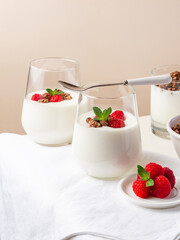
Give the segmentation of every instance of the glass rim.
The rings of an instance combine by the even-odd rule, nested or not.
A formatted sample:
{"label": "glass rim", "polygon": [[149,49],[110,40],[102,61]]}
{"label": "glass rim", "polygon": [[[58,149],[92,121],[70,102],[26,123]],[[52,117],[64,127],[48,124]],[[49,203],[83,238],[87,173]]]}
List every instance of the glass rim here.
{"label": "glass rim", "polygon": [[29,66],[35,68],[46,71],[59,72],[59,70],[50,70],[42,67],[38,67],[32,64],[35,63],[45,60],[43,61],[48,60],[58,60],[71,63],[74,63],[74,66],[68,68],[67,66],[67,69],[71,69],[79,67],[79,62],[75,60],[69,58],[59,57],[44,57],[40,58],[34,59],[30,61]]}
{"label": "glass rim", "polygon": [[169,64],[167,65],[160,65],[155,67],[150,71],[151,75],[157,75],[153,73],[156,72],[154,71],[161,69],[166,68],[170,67],[168,68],[173,67],[179,67],[180,70],[180,64]]}
{"label": "glass rim", "polygon": [[[112,100],[116,100],[124,98],[128,96],[134,95],[135,96],[136,94],[134,86],[130,85],[120,85],[117,87],[127,87],[132,90],[132,92],[124,96],[116,97],[99,97],[93,96],[90,94],[85,93],[90,90],[91,90],[91,89],[87,89],[87,90],[81,92],[81,94],[92,99],[96,99],[109,100],[107,99]],[[96,88],[111,87],[109,86],[94,86],[92,89],[94,88],[94,89]],[[94,83],[89,83],[87,84],[82,85],[82,87],[85,87],[89,85],[91,85]],[[107,84],[112,82],[106,82]],[[93,84],[96,85],[97,83],[97,82]],[[102,84],[100,81],[99,84]]]}

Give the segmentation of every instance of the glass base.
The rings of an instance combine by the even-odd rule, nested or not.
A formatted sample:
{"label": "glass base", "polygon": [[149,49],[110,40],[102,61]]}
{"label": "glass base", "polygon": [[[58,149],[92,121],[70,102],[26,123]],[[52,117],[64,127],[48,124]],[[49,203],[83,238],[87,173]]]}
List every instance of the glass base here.
{"label": "glass base", "polygon": [[[121,179],[134,173],[135,171],[136,173],[137,165],[135,165],[131,167],[123,173],[122,172],[119,176],[113,177],[103,177],[93,176],[91,173],[90,175],[87,171],[87,175],[96,179],[106,181],[112,181],[121,180]],[[141,163],[136,163],[139,164]]]}
{"label": "glass base", "polygon": [[151,129],[152,133],[159,137],[167,139],[170,139],[170,136],[167,130],[165,125],[159,123],[154,121],[155,120],[151,119]]}
{"label": "glass base", "polygon": [[40,146],[53,147],[58,147],[68,145],[72,143],[72,139],[66,142],[53,144],[51,143],[52,144],[48,143],[43,143],[35,139],[31,136],[27,134],[28,138],[29,138],[34,142],[37,144],[42,145]]}
{"label": "glass base", "polygon": [[92,177],[98,180],[109,181],[113,181],[120,180],[123,178],[121,177],[116,177],[112,178],[114,177],[110,178],[107,178],[103,177],[105,178],[101,177],[96,177],[88,174],[88,176]]}
{"label": "glass base", "polygon": [[41,144],[43,143],[36,142],[37,144],[47,147],[56,147],[65,146],[71,144],[71,142],[61,143],[63,144]]}

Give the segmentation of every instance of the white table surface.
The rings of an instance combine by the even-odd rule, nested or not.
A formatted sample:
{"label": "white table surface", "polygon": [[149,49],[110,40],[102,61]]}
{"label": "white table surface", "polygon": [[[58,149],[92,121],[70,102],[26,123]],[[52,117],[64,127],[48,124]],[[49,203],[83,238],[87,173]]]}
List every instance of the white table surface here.
{"label": "white table surface", "polygon": [[[119,196],[117,190],[117,185],[118,181],[104,181],[95,179],[88,176],[81,170],[74,160],[71,151],[71,145],[60,147],[45,147],[32,142],[27,135],[22,136],[20,135],[4,133],[0,135],[0,194],[0,240],[56,240],[61,239],[68,234],[80,231],[91,231],[104,233],[120,237],[126,240],[172,240],[180,231],[180,206],[169,209],[148,209],[136,206]],[[180,176],[180,161],[177,157],[176,153],[170,140],[160,138],[152,134],[150,128],[150,116],[140,117],[140,124],[142,139],[142,144],[147,160],[151,162],[151,156],[160,157],[159,160],[162,165],[166,165],[174,169],[175,174]],[[164,153],[164,158],[160,155]],[[95,239],[86,237],[85,239]]]}

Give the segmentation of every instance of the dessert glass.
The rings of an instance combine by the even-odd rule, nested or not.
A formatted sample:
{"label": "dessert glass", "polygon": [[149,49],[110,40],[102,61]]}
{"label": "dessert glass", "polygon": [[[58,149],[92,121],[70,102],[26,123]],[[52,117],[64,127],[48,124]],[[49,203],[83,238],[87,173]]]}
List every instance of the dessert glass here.
{"label": "dessert glass", "polygon": [[[73,152],[79,164],[86,172],[90,176],[102,179],[109,179],[120,178],[126,175],[140,161],[142,148],[141,147],[141,141],[136,100],[136,95],[134,89],[130,86],[108,86],[104,87],[96,87],[85,91],[79,94],[77,114],[72,144]],[[93,118],[95,115],[92,110],[94,106],[98,107],[103,110],[111,107],[113,111],[118,110],[123,110],[126,118],[125,123],[126,126],[122,128],[113,128],[106,126],[96,128],[90,127],[86,120],[89,117]],[[84,107],[83,101],[86,101],[86,106]]]}
{"label": "dessert glass", "polygon": [[[180,114],[180,90],[165,89],[166,85],[162,85],[158,86],[152,85],[151,88],[151,128],[153,133],[160,137],[169,139],[169,134],[167,130],[166,125],[169,119],[175,116]],[[152,75],[156,75],[170,73],[177,71],[180,71],[180,65],[170,65],[166,66],[161,66],[153,69],[151,73]],[[180,80],[176,80],[176,84],[180,85]]]}
{"label": "dessert glass", "polygon": [[[41,144],[50,145],[62,145],[70,143],[72,139],[77,106],[78,94],[71,91],[64,90],[59,84],[57,80],[61,80],[78,85],[80,85],[79,71],[79,67],[76,61],[68,59],[60,58],[46,58],[42,59],[33,60],[30,64],[27,84],[23,107],[22,112],[22,124],[27,134],[36,142]],[[45,93],[47,89],[60,89],[67,93],[71,95],[72,99],[59,102],[53,102],[43,103],[36,101],[31,100],[32,95],[36,93],[41,94]]]}

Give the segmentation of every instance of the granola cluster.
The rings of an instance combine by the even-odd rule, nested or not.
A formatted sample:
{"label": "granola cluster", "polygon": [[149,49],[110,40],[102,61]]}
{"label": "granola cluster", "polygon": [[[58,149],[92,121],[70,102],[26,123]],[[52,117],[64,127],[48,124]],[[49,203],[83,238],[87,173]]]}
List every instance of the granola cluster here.
{"label": "granola cluster", "polygon": [[63,98],[63,100],[68,100],[72,99],[72,96],[69,94],[64,92],[64,93],[61,94]]}
{"label": "granola cluster", "polygon": [[160,85],[156,85],[159,87],[166,90],[171,91],[180,91],[180,73],[179,71],[175,71],[170,74],[172,78],[172,82],[168,83],[170,84]]}
{"label": "granola cluster", "polygon": [[90,117],[89,116],[86,120],[86,121],[89,125],[89,127],[92,127],[97,128],[105,126],[109,126],[109,121],[113,118],[109,117],[107,121],[101,120],[102,121],[95,120]]}
{"label": "granola cluster", "polygon": [[48,93],[44,93],[43,95],[42,93],[42,99],[38,100],[38,102],[43,103],[48,103],[51,97],[52,96]]}
{"label": "granola cluster", "polygon": [[173,127],[172,126],[172,130],[179,134],[180,134],[180,123],[178,124]]}

